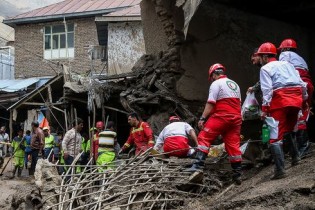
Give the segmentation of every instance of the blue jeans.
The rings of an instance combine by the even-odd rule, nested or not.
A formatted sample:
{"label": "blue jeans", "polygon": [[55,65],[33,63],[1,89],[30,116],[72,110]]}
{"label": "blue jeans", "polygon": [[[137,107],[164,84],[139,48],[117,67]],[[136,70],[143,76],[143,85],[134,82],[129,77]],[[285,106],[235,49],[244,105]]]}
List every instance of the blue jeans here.
{"label": "blue jeans", "polygon": [[30,175],[34,175],[35,170],[38,158],[38,156],[39,150],[37,149],[33,149],[31,155],[32,153],[31,157],[32,155],[32,160],[31,164]]}
{"label": "blue jeans", "polygon": [[[74,157],[69,155],[65,160],[64,158],[65,165],[71,165],[74,160]],[[70,180],[70,176],[66,176],[66,183]],[[65,167],[69,169],[71,167],[67,166]],[[65,172],[66,174],[66,171]]]}
{"label": "blue jeans", "polygon": [[28,160],[28,155],[31,155],[32,153],[32,151],[28,151],[30,152],[25,152],[25,168],[27,168]]}
{"label": "blue jeans", "polygon": [[[53,148],[45,148],[44,151],[44,158],[47,159],[52,149]],[[53,162],[52,161],[53,154],[51,154],[48,160],[49,162]]]}

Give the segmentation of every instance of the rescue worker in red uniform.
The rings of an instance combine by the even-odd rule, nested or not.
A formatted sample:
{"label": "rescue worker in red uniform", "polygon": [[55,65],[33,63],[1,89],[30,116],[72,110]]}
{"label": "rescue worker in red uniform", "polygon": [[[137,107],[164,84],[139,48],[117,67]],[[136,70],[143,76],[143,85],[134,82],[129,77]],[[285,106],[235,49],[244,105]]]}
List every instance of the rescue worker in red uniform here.
{"label": "rescue worker in red uniform", "polygon": [[99,133],[103,131],[104,129],[104,123],[102,121],[98,121],[96,124],[96,128],[97,130],[95,134],[93,135],[92,150],[95,163],[96,162],[98,157],[98,153],[99,141]]}
{"label": "rescue worker in red uniform", "polygon": [[135,145],[136,149],[136,155],[138,155],[150,148],[154,146],[153,132],[148,123],[141,121],[139,117],[136,113],[130,113],[128,116],[128,122],[132,128],[131,128],[129,137],[128,138],[126,142],[121,149],[122,150],[118,153],[125,152],[130,146]]}
{"label": "rescue worker in red uniform", "polygon": [[189,124],[185,122],[181,122],[181,119],[177,116],[171,116],[169,119],[169,125],[168,125],[161,131],[154,147],[154,149],[158,151],[159,150],[163,147],[163,151],[169,154],[166,154],[170,156],[183,157],[187,157],[188,153],[191,148],[190,144],[189,146],[189,141],[188,136],[190,136],[194,142],[194,146],[198,146],[197,137],[195,131]]}
{"label": "rescue worker in red uniform", "polygon": [[303,111],[301,116],[298,120],[298,129],[296,133],[297,142],[300,156],[304,156],[307,151],[309,147],[309,140],[307,132],[307,123],[308,117],[310,113],[310,108],[312,105],[312,96],[314,91],[314,87],[309,72],[308,65],[302,57],[296,53],[297,47],[296,40],[290,39],[283,40],[278,49],[281,52],[279,56],[279,61],[286,61],[292,64],[299,73],[301,78],[307,85],[308,101],[307,99],[308,104]]}
{"label": "rescue worker in red uniform", "polygon": [[301,79],[298,72],[295,70],[294,66],[286,61],[276,61],[277,49],[272,43],[268,42],[262,44],[259,48],[257,53],[260,57],[260,61],[262,65],[260,72],[260,78],[261,88],[263,96],[262,111],[261,116],[263,120],[268,115],[279,122],[278,127],[278,138],[274,139],[270,139],[270,148],[275,164],[275,171],[272,179],[279,179],[285,177],[284,158],[282,144],[282,140],[284,140],[288,143],[291,159],[291,164],[296,165],[300,160],[294,133],[294,128],[297,122],[298,114],[302,107],[303,99],[306,103],[307,98],[306,85]]}
{"label": "rescue worker in red uniform", "polygon": [[240,89],[237,83],[232,80],[228,79],[226,75],[225,76],[226,69],[222,64],[216,63],[209,68],[209,79],[212,83],[209,90],[209,96],[202,115],[198,123],[198,126],[201,130],[198,136],[198,149],[196,155],[197,160],[190,169],[185,171],[195,171],[203,168],[205,158],[206,158],[212,142],[220,135],[222,135],[226,151],[227,151],[233,172],[233,181],[237,184],[241,184],[241,178],[242,168],[241,170],[242,155],[240,149],[240,133],[242,121],[241,112],[241,96]]}

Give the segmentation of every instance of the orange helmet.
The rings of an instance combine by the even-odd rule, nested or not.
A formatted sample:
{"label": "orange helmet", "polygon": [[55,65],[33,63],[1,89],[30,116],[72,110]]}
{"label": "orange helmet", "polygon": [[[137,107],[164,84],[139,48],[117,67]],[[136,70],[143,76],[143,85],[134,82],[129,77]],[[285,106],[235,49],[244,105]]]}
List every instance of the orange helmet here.
{"label": "orange helmet", "polygon": [[221,69],[219,70],[223,70],[224,73],[226,70],[226,69],[222,64],[218,63],[214,64],[209,68],[209,76],[208,80],[211,80],[211,77],[212,75],[215,71]]}
{"label": "orange helmet", "polygon": [[269,42],[265,42],[267,43],[263,43],[259,48],[257,52],[258,55],[265,54],[270,54],[277,55],[277,50],[274,44],[273,44]]}
{"label": "orange helmet", "polygon": [[296,50],[297,46],[296,41],[292,39],[286,39],[282,41],[278,49],[289,48],[295,48]]}
{"label": "orange helmet", "polygon": [[169,122],[176,121],[180,121],[180,117],[176,116],[172,116],[169,118]]}
{"label": "orange helmet", "polygon": [[104,129],[104,123],[102,121],[98,121],[96,124],[96,128],[99,129]]}

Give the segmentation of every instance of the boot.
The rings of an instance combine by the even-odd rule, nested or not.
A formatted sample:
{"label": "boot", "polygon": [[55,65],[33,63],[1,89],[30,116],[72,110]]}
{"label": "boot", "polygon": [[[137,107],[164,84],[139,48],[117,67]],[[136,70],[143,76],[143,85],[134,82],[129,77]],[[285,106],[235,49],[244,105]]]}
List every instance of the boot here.
{"label": "boot", "polygon": [[13,179],[15,176],[15,174],[18,168],[19,167],[15,166],[14,167],[11,178]]}
{"label": "boot", "polygon": [[196,155],[196,159],[197,159],[195,163],[191,166],[193,167],[183,170],[186,172],[193,172],[203,170],[204,166],[204,162],[206,158],[207,154],[199,150],[197,150]]}
{"label": "boot", "polygon": [[287,142],[289,147],[289,153],[291,157],[291,165],[294,166],[298,164],[299,164],[300,160],[300,156],[299,154],[297,142],[295,136],[294,132],[284,133],[284,140],[285,138]]}
{"label": "boot", "polygon": [[275,166],[274,176],[270,179],[280,179],[285,177],[284,159],[284,156],[282,148],[282,143],[280,141],[270,144],[271,155],[272,155],[274,160]]}
{"label": "boot", "polygon": [[296,139],[298,147],[298,150],[301,158],[305,156],[308,152],[309,148],[309,139],[308,135],[307,130],[298,130],[296,133]]}
{"label": "boot", "polygon": [[[0,156],[0,168],[4,167],[3,166],[4,161],[3,157]],[[1,148],[0,147],[0,149],[1,149]]]}
{"label": "boot", "polygon": [[18,167],[18,173],[17,177],[21,177],[22,172],[22,168],[20,167]]}
{"label": "boot", "polygon": [[231,163],[232,171],[233,173],[232,178],[234,182],[238,185],[240,185],[242,182],[241,175],[242,177],[242,167],[241,162],[233,162],[235,163]]}
{"label": "boot", "polygon": [[29,171],[29,176],[30,176],[34,175],[34,171],[32,169],[28,169]]}

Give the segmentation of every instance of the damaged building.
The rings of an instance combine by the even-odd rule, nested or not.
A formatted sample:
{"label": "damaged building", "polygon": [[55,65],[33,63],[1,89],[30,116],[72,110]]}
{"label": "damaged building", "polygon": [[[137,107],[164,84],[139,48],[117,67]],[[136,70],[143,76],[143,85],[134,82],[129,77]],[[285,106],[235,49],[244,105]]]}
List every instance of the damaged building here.
{"label": "damaged building", "polygon": [[[313,18],[314,4],[308,2],[268,1],[263,3],[273,6],[267,9],[256,7],[253,2],[247,0],[237,3],[231,0],[204,1],[200,0],[175,0],[77,1],[66,1],[43,8],[6,20],[5,23],[16,28],[16,44],[31,49],[31,53],[16,49],[16,74],[24,77],[54,75],[44,86],[36,89],[9,108],[13,115],[15,109],[19,114],[17,119],[21,121],[28,119],[27,112],[32,109],[45,109],[45,114],[53,127],[66,131],[70,123],[76,116],[81,117],[87,122],[86,131],[99,120],[105,121],[114,120],[117,125],[118,141],[122,145],[126,139],[129,131],[126,114],[130,112],[136,112],[151,125],[156,136],[167,123],[170,115],[176,114],[195,127],[203,109],[209,88],[208,69],[214,63],[223,63],[226,67],[228,76],[239,84],[244,99],[248,88],[257,82],[259,70],[249,62],[252,51],[262,43],[269,41],[278,46],[283,39],[290,37],[297,40],[300,54],[305,58],[312,70],[315,64],[313,49],[313,27],[300,20]],[[145,154],[139,159],[128,159],[126,163],[117,161],[118,168],[114,168],[115,173],[107,172],[87,175],[78,182],[78,175],[72,174],[72,183],[66,187],[53,173],[45,174],[48,170],[38,176],[44,180],[64,188],[45,189],[41,182],[43,200],[36,192],[31,193],[39,203],[50,209],[81,209],[78,204],[82,204],[82,209],[108,207],[133,208],[164,209],[185,206],[185,200],[198,197],[203,193],[211,194],[220,191],[225,183],[218,177],[223,174],[207,174],[205,182],[186,185],[190,177],[180,171],[180,167],[191,162],[155,159],[146,162],[149,155]],[[246,139],[260,139],[261,120],[243,121],[242,132]],[[93,188],[89,183],[102,181],[97,191],[91,191],[96,195],[93,199],[85,195],[91,192],[82,190]],[[42,55],[36,61],[32,54]],[[217,159],[209,168],[215,169]],[[143,169],[144,174],[136,174]],[[98,171],[96,167],[89,170]],[[45,163],[40,167],[48,167]],[[311,70],[312,79],[315,76]],[[296,16],[302,18],[297,21]]]}
{"label": "damaged building", "polygon": [[[265,13],[262,9],[256,9],[250,1],[244,1],[245,6],[228,1],[182,1],[147,0],[143,1],[124,1],[114,4],[94,2],[91,6],[80,2],[80,6],[73,1],[62,2],[5,20],[5,23],[14,27],[16,31],[16,43],[24,47],[16,51],[16,75],[26,76],[64,74],[63,65],[69,66],[70,82],[76,82],[80,76],[91,78],[85,88],[78,88],[71,91],[80,98],[69,97],[69,103],[84,102],[82,108],[90,114],[89,124],[94,124],[92,111],[96,111],[94,118],[105,121],[105,106],[110,107],[110,118],[116,121],[121,132],[127,127],[124,113],[134,111],[140,114],[143,119],[149,121],[156,135],[164,127],[170,114],[177,114],[194,126],[201,112],[208,92],[207,70],[211,64],[219,62],[226,66],[228,76],[239,83],[244,99],[246,90],[258,80],[258,70],[250,64],[249,57],[252,50],[267,40],[278,45],[283,38],[294,37],[298,42],[300,52],[312,68],[312,28],[302,22],[298,22],[288,14],[294,13],[302,18],[308,18],[313,5],[305,3],[297,3],[296,7],[277,3]],[[258,128],[262,125],[258,123],[244,123],[244,135],[248,138],[259,138]],[[34,59],[32,54],[41,54],[44,59]],[[32,53],[26,53],[25,48],[32,49]],[[86,52],[90,52],[90,60]],[[32,34],[30,37],[23,34]],[[80,89],[80,93],[75,92]]]}

